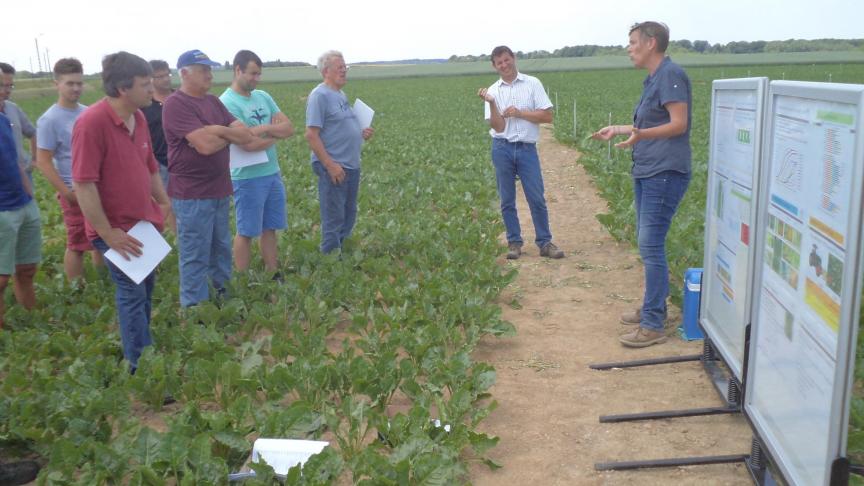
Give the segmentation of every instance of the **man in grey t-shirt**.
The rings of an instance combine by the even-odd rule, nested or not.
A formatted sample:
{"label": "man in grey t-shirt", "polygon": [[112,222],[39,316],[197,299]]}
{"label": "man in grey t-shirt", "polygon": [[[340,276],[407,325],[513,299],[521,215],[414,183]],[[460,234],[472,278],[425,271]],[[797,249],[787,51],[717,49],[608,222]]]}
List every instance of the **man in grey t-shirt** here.
{"label": "man in grey t-shirt", "polygon": [[[36,150],[36,129],[23,111],[14,102],[8,101],[14,88],[14,76],[16,72],[14,67],[6,63],[0,62],[0,112],[4,113],[11,123],[18,157],[18,162],[24,169],[30,179],[32,187],[32,160],[35,156]],[[24,151],[22,142],[25,137],[30,140],[30,151]]]}
{"label": "man in grey t-shirt", "polygon": [[374,132],[372,128],[362,128],[342,89],[346,83],[347,66],[340,51],[327,51],[319,57],[317,66],[323,77],[323,82],[313,89],[307,101],[305,137],[310,146],[313,169],[318,177],[318,183],[321,223],[321,251],[326,254],[341,248],[344,240],[351,234],[356,218],[360,176],[360,154],[363,142],[371,138]]}
{"label": "man in grey t-shirt", "polygon": [[57,199],[61,209],[67,237],[64,259],[64,269],[68,282],[83,277],[84,253],[90,251],[94,266],[102,265],[103,261],[101,253],[95,251],[86,235],[84,225],[84,217],[79,206],[72,184],[72,164],[71,143],[73,126],[76,120],[87,107],[78,101],[83,91],[83,67],[78,59],[70,58],[57,60],[53,70],[55,86],[58,92],[58,101],[47,110],[37,121],[38,139],[38,147],[36,163],[42,173],[57,192]]}

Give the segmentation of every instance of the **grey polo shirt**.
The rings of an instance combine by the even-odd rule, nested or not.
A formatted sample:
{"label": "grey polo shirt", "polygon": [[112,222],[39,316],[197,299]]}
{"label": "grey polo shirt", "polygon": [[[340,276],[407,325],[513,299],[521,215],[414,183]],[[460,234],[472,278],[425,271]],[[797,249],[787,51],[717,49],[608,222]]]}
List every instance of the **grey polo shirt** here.
{"label": "grey polo shirt", "polygon": [[13,102],[6,100],[2,110],[11,123],[16,147],[18,154],[18,163],[28,172],[32,172],[31,157],[31,152],[23,149],[23,137],[30,138],[36,134],[36,129],[27,117],[25,113]]}
{"label": "grey polo shirt", "polygon": [[656,127],[670,122],[670,115],[665,105],[674,102],[683,102],[687,104],[688,120],[686,133],[673,137],[638,141],[634,146],[632,154],[633,163],[632,174],[634,178],[646,178],[668,170],[684,173],[690,173],[691,161],[690,133],[692,118],[692,93],[690,81],[683,69],[666,57],[655,72],[644,79],[642,96],[634,111],[634,127],[642,129]]}

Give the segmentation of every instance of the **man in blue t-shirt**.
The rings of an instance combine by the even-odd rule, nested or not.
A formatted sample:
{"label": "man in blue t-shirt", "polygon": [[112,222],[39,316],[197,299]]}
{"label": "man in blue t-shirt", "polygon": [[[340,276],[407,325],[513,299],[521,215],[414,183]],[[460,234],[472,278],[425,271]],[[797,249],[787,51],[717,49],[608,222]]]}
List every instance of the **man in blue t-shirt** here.
{"label": "man in blue t-shirt", "polygon": [[13,274],[16,299],[19,304],[28,309],[35,307],[35,294],[33,281],[41,255],[41,224],[38,206],[32,196],[32,187],[23,167],[19,162],[11,123],[5,115],[0,114],[0,328],[4,325],[5,305],[5,290]]}
{"label": "man in blue t-shirt", "polygon": [[50,184],[55,188],[58,202],[61,209],[63,222],[66,229],[66,247],[64,255],[64,271],[69,282],[84,277],[84,254],[89,251],[95,267],[103,265],[102,255],[93,248],[85,233],[84,218],[72,185],[72,160],[71,147],[72,131],[74,123],[87,107],[79,102],[83,89],[83,67],[79,60],[72,58],[66,58],[56,61],[53,70],[55,87],[58,93],[57,102],[46,110],[37,122],[38,147],[36,164]]}
{"label": "man in blue t-shirt", "polygon": [[[24,169],[32,186],[32,158],[35,158],[37,134],[36,130],[23,110],[9,99],[14,88],[14,76],[16,72],[14,67],[4,62],[0,62],[0,110],[9,120],[12,125],[13,134],[19,162]],[[29,140],[30,147],[29,151],[24,150],[23,141],[25,137]]]}
{"label": "man in blue t-shirt", "polygon": [[234,75],[232,85],[220,96],[220,100],[234,117],[246,124],[253,132],[255,140],[239,148],[250,152],[266,150],[267,162],[231,169],[231,176],[234,194],[237,234],[234,239],[233,248],[235,267],[238,271],[246,271],[250,265],[252,239],[260,236],[260,251],[266,271],[274,273],[274,278],[280,278],[278,271],[276,231],[286,228],[286,200],[285,187],[281,178],[276,149],[276,143],[293,135],[295,129],[287,116],[283,114],[270,95],[264,91],[255,89],[261,77],[263,62],[253,51],[241,50],[235,55],[233,63]]}
{"label": "man in blue t-shirt", "polygon": [[610,125],[593,134],[594,139],[609,140],[616,136],[628,136],[626,140],[617,144],[618,148],[632,148],[634,194],[638,245],[644,268],[644,293],[642,306],[634,311],[623,314],[620,320],[623,324],[638,325],[637,329],[618,338],[625,347],[641,348],[665,342],[666,299],[669,291],[668,263],[665,252],[665,240],[673,217],[689,185],[691,166],[690,136],[692,95],[691,84],[684,70],[665,55],[669,40],[669,30],[664,24],[649,21],[636,24],[630,29],[628,53],[635,67],[648,70],[649,74],[643,82],[643,94],[634,111],[633,125]]}
{"label": "man in blue t-shirt", "polygon": [[319,57],[317,66],[323,77],[323,82],[313,89],[307,100],[305,137],[310,146],[313,169],[318,177],[318,183],[321,223],[321,251],[326,254],[341,249],[344,241],[351,233],[356,220],[360,175],[360,157],[363,141],[371,138],[374,132],[372,128],[362,128],[342,89],[347,82],[347,67],[340,51],[327,51]]}

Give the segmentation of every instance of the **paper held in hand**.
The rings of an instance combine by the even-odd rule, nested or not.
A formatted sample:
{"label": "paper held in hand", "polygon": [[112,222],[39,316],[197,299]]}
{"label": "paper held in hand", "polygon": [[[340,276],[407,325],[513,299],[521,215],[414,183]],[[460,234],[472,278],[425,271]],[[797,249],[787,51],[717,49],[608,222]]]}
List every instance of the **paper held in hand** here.
{"label": "paper held in hand", "polygon": [[236,169],[268,162],[268,156],[266,150],[248,152],[232,143],[229,147],[230,160],[229,165],[230,169]]}
{"label": "paper held in hand", "polygon": [[363,102],[361,99],[357,98],[355,101],[353,109],[354,113],[358,120],[360,124],[361,128],[365,129],[370,127],[375,113],[373,109]]}
{"label": "paper held in hand", "polygon": [[172,249],[151,222],[142,220],[133,227],[127,233],[142,243],[142,256],[131,256],[129,261],[111,248],[105,253],[105,257],[109,260],[133,281],[137,284],[141,283],[167,255]]}

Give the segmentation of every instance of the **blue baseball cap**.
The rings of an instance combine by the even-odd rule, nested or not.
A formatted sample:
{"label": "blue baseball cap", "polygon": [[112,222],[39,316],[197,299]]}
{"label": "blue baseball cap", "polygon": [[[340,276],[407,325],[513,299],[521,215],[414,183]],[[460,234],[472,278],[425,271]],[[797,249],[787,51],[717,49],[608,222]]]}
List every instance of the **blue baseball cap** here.
{"label": "blue baseball cap", "polygon": [[193,50],[187,51],[180,55],[177,62],[177,69],[179,69],[195,64],[207,65],[212,67],[221,66],[221,64],[213,61],[205,54],[201,50]]}

